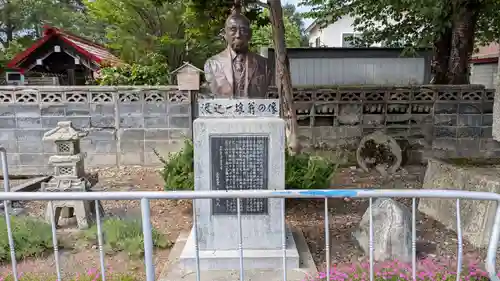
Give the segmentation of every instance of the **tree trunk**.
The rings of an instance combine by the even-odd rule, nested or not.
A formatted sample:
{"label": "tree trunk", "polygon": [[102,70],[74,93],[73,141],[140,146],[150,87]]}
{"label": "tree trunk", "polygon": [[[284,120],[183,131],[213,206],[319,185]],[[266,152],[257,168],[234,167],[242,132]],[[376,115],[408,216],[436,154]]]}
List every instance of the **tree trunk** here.
{"label": "tree trunk", "polygon": [[280,99],[285,101],[281,104],[284,105],[285,118],[289,132],[288,133],[288,146],[292,153],[298,153],[302,150],[297,136],[298,132],[298,125],[296,112],[293,107],[293,91],[290,73],[289,59],[288,59],[285,40],[285,34],[283,20],[283,13],[281,3],[279,0],[268,0],[267,2],[269,6],[270,14],[270,19],[272,26],[275,53],[276,77],[276,84]]}
{"label": "tree trunk", "polygon": [[477,11],[480,5],[474,0],[454,0],[454,9],[453,32],[452,36],[449,69],[449,84],[469,84],[469,65],[474,47],[474,41],[477,18]]}
{"label": "tree trunk", "polygon": [[451,44],[452,34],[452,27],[446,28],[444,32],[440,34],[440,37],[434,42],[433,47],[433,51],[432,72],[434,76],[431,84],[448,84],[449,80],[448,74]]}

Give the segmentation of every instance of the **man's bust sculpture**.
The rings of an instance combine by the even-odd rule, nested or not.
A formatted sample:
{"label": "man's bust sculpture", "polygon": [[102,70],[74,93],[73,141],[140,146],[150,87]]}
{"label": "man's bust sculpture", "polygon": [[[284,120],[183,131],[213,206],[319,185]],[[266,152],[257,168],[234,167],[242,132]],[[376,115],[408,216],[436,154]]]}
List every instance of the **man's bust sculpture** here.
{"label": "man's bust sculpture", "polygon": [[210,87],[212,94],[215,94],[217,98],[265,98],[272,74],[268,66],[267,59],[259,55],[249,51],[249,44],[252,34],[249,21],[244,15],[234,11],[226,21],[225,28],[225,39],[228,47],[220,53],[208,59],[204,66],[205,76],[206,80]]}

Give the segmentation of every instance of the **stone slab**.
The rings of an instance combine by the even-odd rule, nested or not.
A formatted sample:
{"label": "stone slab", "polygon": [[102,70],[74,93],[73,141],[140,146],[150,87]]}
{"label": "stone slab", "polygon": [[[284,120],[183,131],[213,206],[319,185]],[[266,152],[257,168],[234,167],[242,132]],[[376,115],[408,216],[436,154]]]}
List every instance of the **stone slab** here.
{"label": "stone slab", "polygon": [[[196,271],[184,267],[180,261],[180,256],[185,246],[188,239],[189,233],[183,231],[179,236],[171,252],[168,260],[164,266],[160,275],[156,280],[163,281],[196,281]],[[307,280],[306,277],[317,275],[317,270],[310,252],[302,232],[298,229],[291,229],[298,250],[300,263],[298,268],[287,270],[287,281],[300,281]],[[249,269],[244,270],[245,277],[245,281],[283,281],[282,265],[273,270]],[[200,272],[200,281],[230,281],[239,280],[239,270],[217,270],[203,271]]]}
{"label": "stone slab", "polygon": [[200,99],[198,102],[198,107],[199,117],[223,117],[227,118],[244,117],[279,117],[279,99]]}
{"label": "stone slab", "polygon": [[[500,192],[500,167],[488,166],[459,166],[455,164],[433,158],[429,158],[428,164],[423,183],[422,189],[431,189],[455,190],[489,192]],[[460,209],[463,237],[476,247],[486,247],[488,244],[496,210],[496,202],[483,200],[460,200]],[[456,200],[450,199],[426,198],[420,198],[418,207],[419,211],[433,218],[441,223],[449,229],[456,231]]]}
{"label": "stone slab", "polygon": [[[195,177],[195,190],[212,191],[210,136],[252,136],[257,135],[269,137],[268,173],[269,177],[267,188],[271,190],[283,190],[285,186],[284,164],[285,134],[285,122],[279,118],[199,118],[193,122],[194,131]],[[212,215],[212,199],[196,199],[195,203],[199,244],[200,250],[231,250],[238,249],[238,238],[237,233],[238,223],[236,215]],[[281,223],[283,218],[282,209],[284,203],[282,199],[268,199],[267,215],[242,215],[243,237],[247,248],[256,249],[281,249]]]}
{"label": "stone slab", "polygon": [[[245,241],[243,241],[243,247],[244,267],[248,269],[273,269],[282,267],[283,261],[283,249],[245,249]],[[201,270],[230,270],[239,268],[240,262],[240,253],[238,249],[232,250],[218,250],[200,251],[199,254]],[[182,252],[180,260],[184,268],[196,270],[196,255],[194,234],[192,230]],[[287,226],[286,237],[286,253],[287,269],[299,268],[299,253],[291,230]]]}
{"label": "stone slab", "polygon": [[41,187],[42,183],[46,183],[53,177],[51,176],[41,176],[43,177],[39,177],[32,179],[27,180],[19,184],[12,186],[11,184],[11,188],[10,191],[15,192],[26,192],[35,191],[41,189]]}

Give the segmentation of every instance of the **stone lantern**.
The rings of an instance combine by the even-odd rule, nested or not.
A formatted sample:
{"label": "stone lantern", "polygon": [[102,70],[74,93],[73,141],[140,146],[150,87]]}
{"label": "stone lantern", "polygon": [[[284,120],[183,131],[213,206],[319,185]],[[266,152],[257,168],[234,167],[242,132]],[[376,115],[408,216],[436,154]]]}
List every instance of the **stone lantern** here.
{"label": "stone lantern", "polygon": [[[91,184],[85,177],[84,161],[80,149],[80,139],[86,135],[86,133],[80,132],[73,128],[70,121],[58,122],[57,127],[45,133],[43,139],[45,141],[53,141],[56,146],[56,155],[49,157],[49,163],[54,169],[54,173],[53,177],[49,182],[42,185],[42,191],[49,192],[90,192]],[[51,214],[50,208],[50,204],[47,205],[46,214],[46,219],[50,222],[52,213],[55,217],[56,227],[61,215],[68,218],[75,216],[78,224],[78,228],[83,229],[88,228],[90,223],[95,215],[95,205],[92,201],[74,200],[68,200],[64,201],[56,201],[52,202],[53,209]]]}

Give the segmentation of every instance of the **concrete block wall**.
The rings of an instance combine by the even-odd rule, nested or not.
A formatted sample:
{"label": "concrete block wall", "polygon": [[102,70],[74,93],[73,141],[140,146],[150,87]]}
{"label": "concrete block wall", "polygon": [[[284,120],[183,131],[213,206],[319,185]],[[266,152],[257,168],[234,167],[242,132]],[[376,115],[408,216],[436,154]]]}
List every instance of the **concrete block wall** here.
{"label": "concrete block wall", "polygon": [[0,90],[0,145],[8,150],[9,174],[46,174],[52,172],[47,164],[49,157],[55,153],[55,144],[42,141],[43,134],[56,126],[58,121],[72,121],[75,128],[88,132],[88,136],[82,140],[81,147],[85,155],[85,167],[106,167],[132,165],[159,166],[160,162],[154,151],[165,157],[171,152],[177,151],[182,145],[184,138],[191,138],[191,100],[189,92],[180,91],[175,87],[168,86],[156,87],[130,87],[126,86],[112,87],[93,86],[79,87],[57,87],[53,86],[21,87],[2,86]]}
{"label": "concrete block wall", "polygon": [[[43,134],[56,126],[58,121],[72,121],[76,128],[88,132],[88,136],[82,140],[82,150],[85,154],[85,167],[108,167],[137,165],[146,166],[157,166],[161,164],[154,151],[165,157],[171,152],[179,151],[185,138],[191,138],[192,119],[198,114],[191,109],[197,106],[191,102],[199,98],[212,98],[205,89],[198,93],[179,91],[176,86],[147,87],[137,86],[124,86],[112,87],[94,86],[74,87],[48,86],[24,87],[0,86],[0,146],[7,148],[10,174],[47,174],[51,172],[47,164],[49,157],[55,153],[55,144],[42,142]],[[381,130],[395,138],[407,140],[416,147],[422,147],[422,140],[428,141],[434,155],[439,157],[500,157],[500,143],[492,138],[494,90],[475,85],[450,86],[420,85],[416,86],[345,86],[313,88],[294,88],[294,106],[298,115],[299,139],[304,147],[315,148],[322,147],[334,148],[339,146],[356,147],[361,137],[377,130]],[[270,88],[268,98],[277,98],[276,89]]]}
{"label": "concrete block wall", "polygon": [[[495,141],[492,136],[493,108],[495,89],[486,89],[481,85],[438,85],[366,86],[358,86],[306,87],[294,89],[294,105],[297,114],[299,129],[299,139],[304,147],[325,147],[334,148],[339,146],[356,147],[362,137],[379,129],[394,138],[408,141],[415,155],[410,156],[415,159],[421,158],[421,152],[425,151],[437,157],[450,158],[481,158],[500,157],[500,142]],[[278,98],[277,92],[271,90],[268,95],[271,98]]]}

